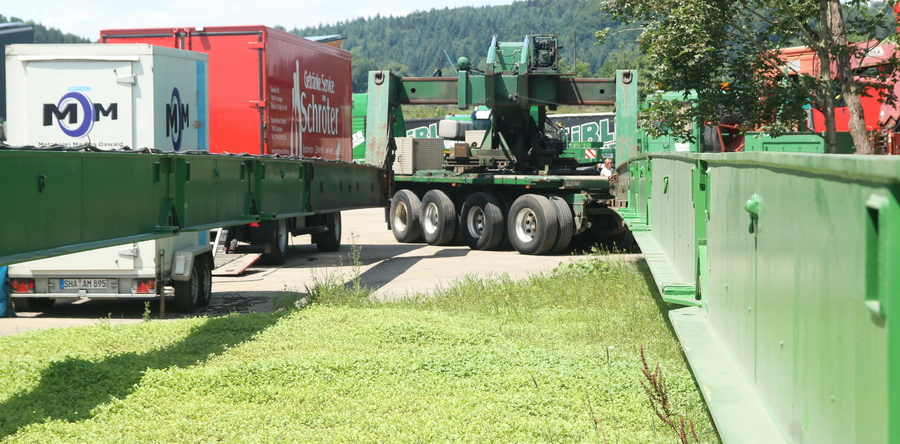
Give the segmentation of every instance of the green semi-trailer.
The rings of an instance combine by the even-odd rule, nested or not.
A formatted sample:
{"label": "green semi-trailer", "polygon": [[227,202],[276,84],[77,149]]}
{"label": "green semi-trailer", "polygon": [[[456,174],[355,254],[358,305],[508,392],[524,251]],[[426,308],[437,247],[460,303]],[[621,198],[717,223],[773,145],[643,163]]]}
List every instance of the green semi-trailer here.
{"label": "green semi-trailer", "polygon": [[[587,165],[580,160],[586,150],[600,147],[572,147],[563,128],[549,120],[547,113],[561,105],[616,105],[621,120],[637,108],[637,88],[634,71],[619,71],[617,79],[575,79],[559,70],[557,35],[528,35],[523,42],[500,42],[494,36],[483,71],[464,58],[459,59],[456,77],[402,78],[384,70],[370,73],[366,118],[366,164],[381,164],[394,171],[394,193],[387,220],[398,242],[425,241],[435,246],[463,242],[473,249],[488,250],[511,247],[524,254],[558,254],[567,250],[575,237],[612,238],[628,233],[620,217],[610,205],[610,183],[616,179],[602,174],[593,162]],[[445,138],[459,140],[445,157],[443,143],[428,143],[427,139],[397,139],[393,126],[403,105],[452,104],[466,110],[481,105],[491,110],[487,130],[470,132],[464,122],[443,120],[439,132]]]}

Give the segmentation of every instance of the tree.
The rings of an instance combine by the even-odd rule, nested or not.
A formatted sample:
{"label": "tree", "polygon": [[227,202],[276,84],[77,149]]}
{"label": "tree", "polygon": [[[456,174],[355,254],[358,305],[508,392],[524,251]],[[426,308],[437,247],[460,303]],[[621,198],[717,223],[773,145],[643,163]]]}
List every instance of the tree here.
{"label": "tree", "polygon": [[386,71],[390,71],[401,77],[411,77],[412,73],[410,69],[407,65],[395,61],[391,61],[382,68],[381,69]]}
{"label": "tree", "polygon": [[576,78],[588,78],[592,77],[591,72],[591,68],[589,64],[581,60],[576,60],[574,69],[570,66],[566,58],[561,58],[559,61],[559,72],[568,74],[574,72]]}
{"label": "tree", "polygon": [[377,70],[377,65],[373,60],[360,57],[352,57],[352,91],[355,93],[367,92],[369,71]]}
{"label": "tree", "polygon": [[[888,4],[872,10],[864,0],[754,0],[744,2],[721,0],[659,0],[652,2],[637,2],[633,0],[610,0],[606,5],[607,12],[620,21],[642,23],[642,33],[638,39],[642,51],[650,56],[654,66],[647,73],[653,83],[669,91],[694,91],[697,95],[695,106],[689,109],[659,100],[639,117],[650,132],[670,130],[677,134],[689,118],[715,122],[724,115],[740,113],[745,127],[762,129],[776,135],[801,127],[805,116],[804,106],[808,104],[826,115],[826,144],[829,152],[836,152],[837,142],[834,119],[835,91],[840,90],[851,115],[850,129],[858,152],[871,153],[858,96],[871,92],[868,87],[886,86],[891,79],[885,76],[862,83],[853,76],[852,60],[858,60],[890,32],[882,25],[891,12]],[[786,70],[781,51],[785,48],[798,45],[808,47],[815,52],[820,64],[819,76],[794,75]],[[876,41],[871,45],[850,45],[847,38],[850,33],[866,41]],[[610,35],[608,29],[597,33],[598,41]],[[648,125],[664,119],[668,125]],[[884,88],[889,95],[893,88]]]}
{"label": "tree", "polygon": [[[649,72],[652,66],[650,58],[634,47],[625,47],[627,48],[616,50],[609,54],[604,63],[598,71],[596,77],[603,78],[614,78],[616,70],[636,70],[640,73]],[[642,97],[648,95],[656,88],[651,86],[648,77],[639,75],[638,77],[639,87],[639,93]]]}

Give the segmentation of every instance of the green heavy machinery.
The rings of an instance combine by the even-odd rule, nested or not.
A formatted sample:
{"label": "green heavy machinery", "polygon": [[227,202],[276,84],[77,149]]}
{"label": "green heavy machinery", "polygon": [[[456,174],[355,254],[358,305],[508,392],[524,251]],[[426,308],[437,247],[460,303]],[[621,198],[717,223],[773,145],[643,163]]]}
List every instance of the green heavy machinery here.
{"label": "green heavy machinery", "polygon": [[[433,245],[445,245],[461,241],[473,249],[488,250],[511,247],[524,254],[559,254],[567,250],[574,236],[596,238],[622,236],[627,232],[617,213],[610,206],[610,181],[592,165],[585,166],[568,154],[566,133],[547,119],[547,111],[562,105],[616,105],[619,122],[636,119],[637,89],[633,71],[620,71],[615,79],[575,79],[559,71],[557,35],[527,35],[523,42],[499,42],[496,36],[492,39],[483,70],[471,65],[467,58],[458,60],[456,77],[402,78],[385,71],[370,72],[366,129],[366,164],[383,164],[394,171],[394,193],[387,221],[399,242],[425,241]],[[442,143],[425,144],[423,139],[401,140],[392,134],[392,125],[404,105],[453,104],[463,110],[482,105],[492,110],[487,130],[477,133],[477,139],[458,143],[445,158]],[[440,131],[444,137],[468,138],[455,122],[442,120]]]}

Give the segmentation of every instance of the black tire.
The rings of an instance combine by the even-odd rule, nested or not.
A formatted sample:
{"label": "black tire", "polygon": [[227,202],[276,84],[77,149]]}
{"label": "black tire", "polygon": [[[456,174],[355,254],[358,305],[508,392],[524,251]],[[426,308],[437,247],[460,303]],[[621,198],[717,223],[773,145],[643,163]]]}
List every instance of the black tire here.
{"label": "black tire", "polygon": [[421,240],[421,230],[419,220],[421,209],[421,202],[418,196],[410,190],[399,190],[394,195],[391,201],[390,216],[391,228],[395,238],[398,242],[405,243],[417,242]]}
{"label": "black tire", "polygon": [[713,125],[705,125],[703,133],[703,143],[704,151],[709,152],[722,152],[722,147],[718,135],[717,126]]}
{"label": "black tire", "polygon": [[539,255],[547,253],[554,245],[559,229],[555,207],[546,196],[527,194],[520,197],[513,202],[507,220],[507,227],[512,245],[520,254]]}
{"label": "black tire", "polygon": [[453,240],[455,232],[457,228],[457,215],[454,204],[447,194],[440,190],[430,190],[423,197],[421,210],[420,223],[423,236],[426,242],[431,245],[440,246],[449,245]]}
{"label": "black tire", "polygon": [[513,201],[512,196],[504,193],[499,193],[497,196],[502,204],[501,210],[504,218],[504,225],[502,239],[496,250],[501,251],[510,251],[514,250],[510,239],[510,235],[507,227],[510,211],[509,213]]}
{"label": "black tire", "polygon": [[322,215],[325,220],[327,231],[313,236],[313,241],[320,252],[333,252],[338,251],[341,245],[341,212],[335,212]]}
{"label": "black tire", "polygon": [[561,196],[551,195],[548,198],[555,207],[559,230],[555,241],[553,247],[549,250],[548,254],[553,255],[561,254],[568,249],[574,233],[574,216],[571,209],[566,201]]}
{"label": "black tire", "polygon": [[464,202],[460,213],[460,228],[465,244],[474,250],[492,250],[497,248],[503,240],[505,232],[505,221],[503,204],[497,197],[490,193],[481,192],[470,195]]}
{"label": "black tire", "polygon": [[201,281],[200,272],[199,268],[202,261],[200,258],[196,258],[193,262],[190,279],[186,281],[174,281],[174,288],[175,310],[183,312],[189,312],[195,310],[199,305]]}
{"label": "black tire", "polygon": [[12,297],[10,299],[16,311],[25,312],[42,312],[51,309],[55,303],[55,299],[49,298],[24,298]]}
{"label": "black tire", "polygon": [[260,229],[264,230],[266,241],[269,247],[267,253],[265,252],[261,255],[260,259],[263,264],[272,265],[280,265],[286,262],[288,245],[290,234],[287,228],[287,219],[280,219],[280,220],[260,222]]}
{"label": "black tire", "polygon": [[[743,123],[744,118],[740,115],[728,115],[721,118],[717,125],[708,125],[704,126],[703,137],[704,141],[703,149],[707,152],[725,152],[727,149],[734,150],[734,141],[729,138],[725,138],[725,144],[728,146],[723,146],[720,137],[719,125],[738,125]],[[739,138],[743,139],[742,134]]]}
{"label": "black tire", "polygon": [[212,263],[213,261],[211,255],[203,255],[195,260],[199,260],[199,267],[198,271],[199,283],[199,292],[197,304],[199,308],[208,306],[211,300],[212,274],[211,274],[213,266]]}

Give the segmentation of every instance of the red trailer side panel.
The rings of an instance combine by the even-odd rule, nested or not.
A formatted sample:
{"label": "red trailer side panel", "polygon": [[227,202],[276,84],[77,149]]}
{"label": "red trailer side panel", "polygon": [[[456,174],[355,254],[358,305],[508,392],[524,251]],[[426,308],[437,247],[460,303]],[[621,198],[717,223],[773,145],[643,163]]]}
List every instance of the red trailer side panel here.
{"label": "red trailer side panel", "polygon": [[100,41],[104,43],[146,43],[203,52],[209,54],[209,98],[210,152],[298,155],[351,161],[352,157],[350,142],[352,101],[350,56],[348,52],[265,26],[233,26],[229,27],[129,29],[101,31]]}

